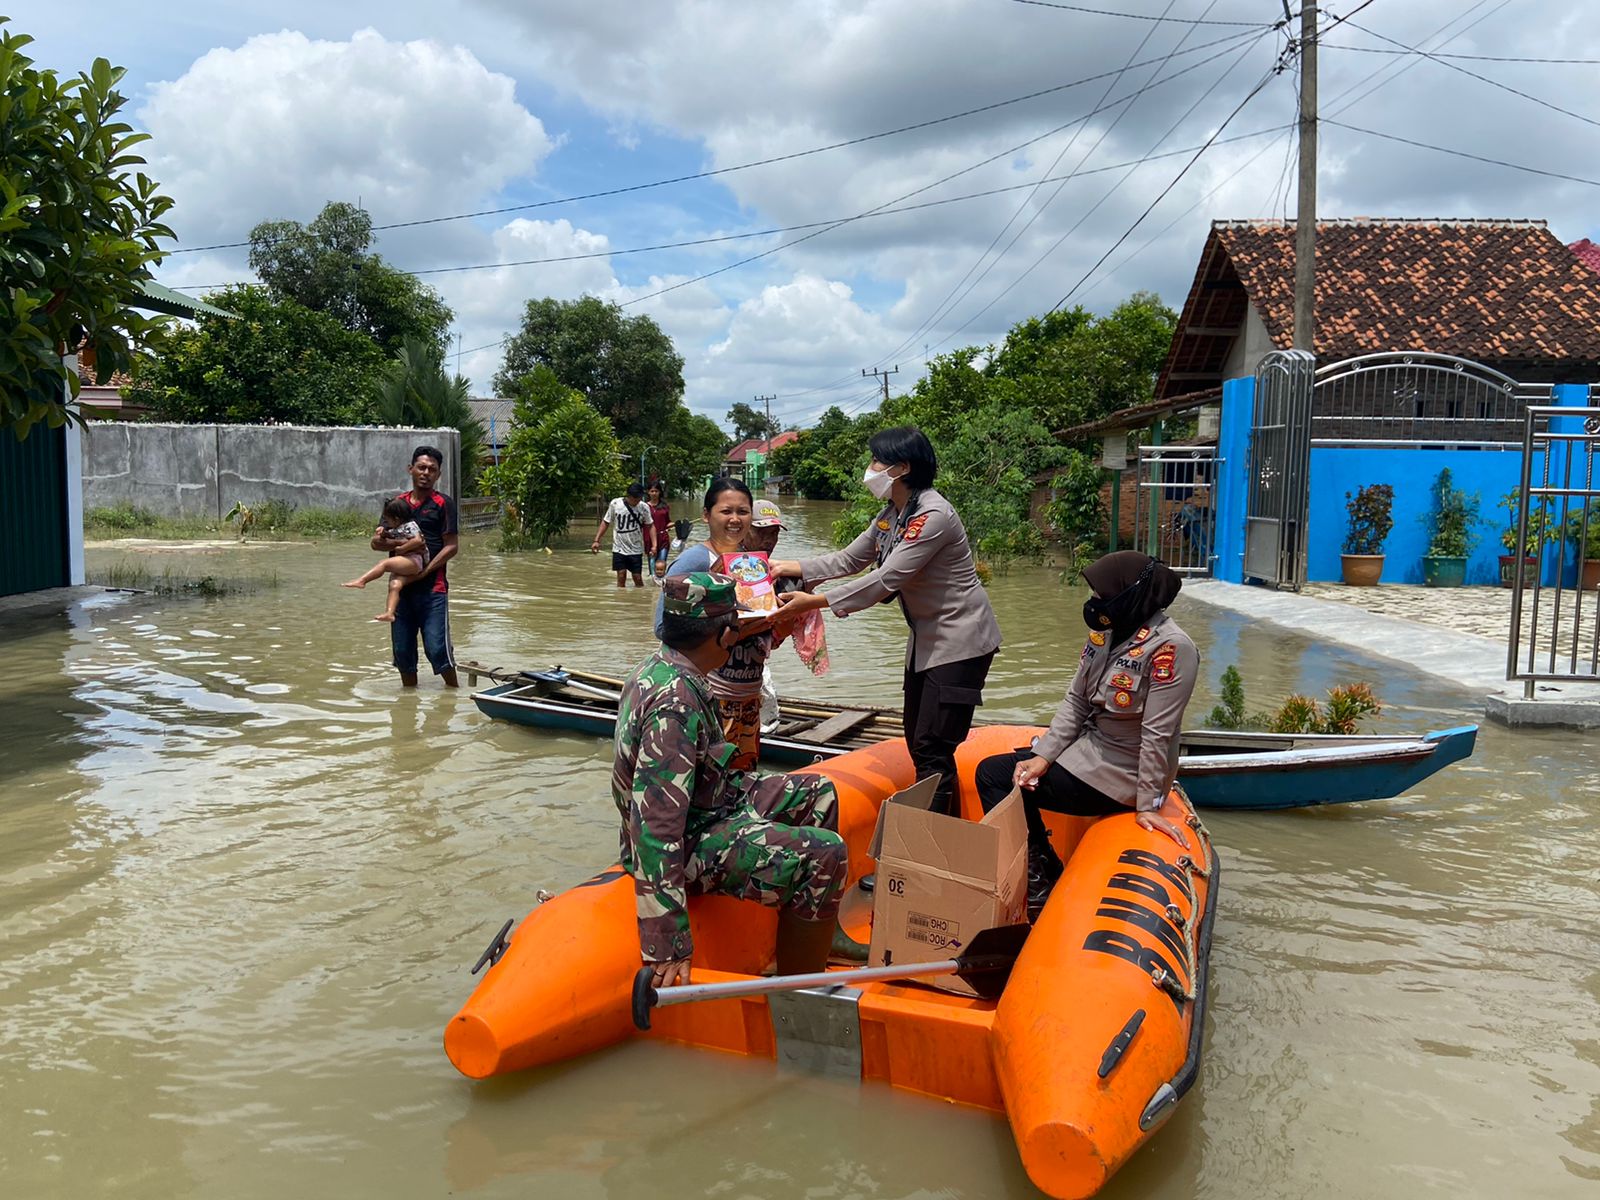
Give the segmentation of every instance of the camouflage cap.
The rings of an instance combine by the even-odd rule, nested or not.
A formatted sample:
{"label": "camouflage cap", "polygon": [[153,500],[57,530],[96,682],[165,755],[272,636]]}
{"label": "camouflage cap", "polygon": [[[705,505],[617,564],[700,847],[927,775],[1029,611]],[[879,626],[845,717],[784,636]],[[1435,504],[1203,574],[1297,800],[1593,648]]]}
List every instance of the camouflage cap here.
{"label": "camouflage cap", "polygon": [[778,506],[770,500],[760,499],[755,502],[750,523],[752,528],[776,527],[780,529],[787,529],[782,523],[781,512]]}
{"label": "camouflage cap", "polygon": [[704,572],[695,572],[681,576],[667,576],[662,580],[663,612],[693,618],[714,618],[735,612],[738,607],[734,580],[729,576]]}

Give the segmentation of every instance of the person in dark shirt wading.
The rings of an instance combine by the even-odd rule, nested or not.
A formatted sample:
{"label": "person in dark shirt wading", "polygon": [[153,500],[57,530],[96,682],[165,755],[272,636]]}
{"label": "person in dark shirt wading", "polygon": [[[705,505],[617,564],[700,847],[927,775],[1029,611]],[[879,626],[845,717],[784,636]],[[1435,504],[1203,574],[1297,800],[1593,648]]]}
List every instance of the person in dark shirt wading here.
{"label": "person in dark shirt wading", "polygon": [[[417,636],[420,632],[428,661],[447,687],[459,687],[449,634],[447,561],[458,552],[458,522],[455,501],[434,488],[440,477],[443,454],[438,448],[424,445],[414,449],[409,470],[413,487],[395,498],[407,503],[424,539],[426,562],[416,579],[401,589],[390,629],[394,664],[405,687],[418,686]],[[371,549],[392,555],[400,543],[382,535],[372,538]]]}

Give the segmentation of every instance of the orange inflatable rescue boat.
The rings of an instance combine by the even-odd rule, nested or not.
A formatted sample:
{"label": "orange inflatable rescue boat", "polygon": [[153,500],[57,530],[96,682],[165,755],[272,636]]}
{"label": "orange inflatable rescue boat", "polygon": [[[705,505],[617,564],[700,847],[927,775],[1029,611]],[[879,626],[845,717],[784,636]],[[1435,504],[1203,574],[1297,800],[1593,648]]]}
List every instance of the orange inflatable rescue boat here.
{"label": "orange inflatable rescue boat", "polygon": [[[617,866],[536,907],[502,947],[473,994],[444,1030],[445,1051],[461,1073],[480,1079],[571,1058],[639,1035],[810,1066],[1006,1114],[1029,1178],[1045,1193],[1058,1198],[1090,1197],[1165,1120],[1198,1075],[1217,876],[1210,840],[1181,791],[1174,789],[1161,813],[1189,833],[1188,851],[1160,833],[1144,832],[1129,813],[1095,821],[1045,816],[1066,867],[996,1001],[952,994],[908,981],[704,1001],[655,1010],[649,1033],[635,1030],[631,989],[640,964],[632,880]],[[691,899],[695,984],[750,979],[771,962],[777,914],[751,902],[707,895]],[[837,784],[841,833],[849,844],[851,881],[875,869],[867,852],[880,804],[915,780],[904,742],[894,741],[855,751],[798,772],[826,775]],[[981,758],[1026,744],[1039,729],[990,726],[974,730],[957,757],[967,817],[978,817],[973,772]],[[865,904],[858,921],[845,923],[865,942]]]}

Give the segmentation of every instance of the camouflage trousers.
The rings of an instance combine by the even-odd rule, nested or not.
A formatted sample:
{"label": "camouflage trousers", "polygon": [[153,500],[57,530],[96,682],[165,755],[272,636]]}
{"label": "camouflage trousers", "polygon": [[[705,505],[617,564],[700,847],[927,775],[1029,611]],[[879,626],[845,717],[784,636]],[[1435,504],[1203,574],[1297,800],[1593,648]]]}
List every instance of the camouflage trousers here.
{"label": "camouflage trousers", "polygon": [[837,831],[837,798],[832,781],[810,776],[774,776],[761,780],[734,810],[724,813],[696,833],[686,856],[686,874],[691,892],[718,893],[756,901],[768,907],[787,909],[805,921],[835,917],[847,879],[848,859],[846,844]]}
{"label": "camouflage trousers", "polygon": [[716,702],[724,740],[736,747],[737,752],[728,765],[733,770],[752,771],[758,766],[760,745],[762,695],[758,692],[750,696],[735,699],[719,697]]}

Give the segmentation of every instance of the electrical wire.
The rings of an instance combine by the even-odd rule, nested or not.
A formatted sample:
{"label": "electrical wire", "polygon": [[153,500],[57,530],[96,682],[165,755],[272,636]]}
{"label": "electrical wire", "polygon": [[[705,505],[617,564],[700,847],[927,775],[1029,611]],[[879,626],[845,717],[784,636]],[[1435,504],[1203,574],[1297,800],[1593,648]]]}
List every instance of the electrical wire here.
{"label": "electrical wire", "polygon": [[1392,45],[1435,62],[1441,66],[1532,102],[1546,108],[1581,121],[1592,126],[1600,127],[1600,121],[1580,113],[1562,107],[1554,103],[1438,57],[1427,51],[1411,46],[1350,21],[1353,28]]}
{"label": "electrical wire", "polygon": [[[1463,61],[1474,61],[1523,64],[1600,66],[1600,59],[1551,58],[1499,56],[1463,54],[1456,53],[1444,54],[1433,52],[1431,57]],[[1359,53],[1394,56],[1409,55],[1417,51],[1343,45],[1330,45],[1326,48],[1345,53]]]}
{"label": "electrical wire", "polygon": [[1266,23],[1229,20],[1208,20],[1204,19],[1146,15],[1113,10],[1099,9],[1047,0],[1012,0],[1019,4],[1068,11],[1087,15],[1108,16],[1157,23],[1187,24],[1193,26],[1228,26],[1267,30],[1280,27],[1286,22]]}
{"label": "electrical wire", "polygon": [[1451,148],[1440,146],[1331,119],[1324,119],[1324,123],[1365,135],[1399,143],[1473,161],[1549,178],[1591,186],[1600,187],[1600,180],[1590,179],[1493,158]]}
{"label": "electrical wire", "polygon": [[1214,135],[1195,154],[1161,192],[1090,268],[1048,312],[1054,312],[1061,308],[1109,257],[1133,232],[1188,172],[1233,120],[1256,95],[1260,93],[1278,72],[1275,68],[1263,75],[1262,79],[1252,88],[1223,122]]}
{"label": "electrical wire", "polygon": [[[1155,152],[1238,67],[1269,30],[1247,44],[1241,54],[1224,71],[1155,142],[1144,157],[1127,166],[1127,172],[1021,273],[939,343],[941,347],[949,344],[1019,285],[1052,255],[1147,162],[1171,156],[1171,152],[1160,154]],[[1218,141],[1214,133],[1212,140],[1197,148],[1189,148],[1201,152]]]}
{"label": "electrical wire", "polygon": [[[1124,257],[1103,277],[1101,282],[1107,281],[1154,245],[1196,209],[1213,197],[1277,143],[1275,139],[1259,150],[1229,179],[1225,179],[1209,192],[1203,195],[1139,247]],[[1372,82],[1390,68],[1386,63],[1342,91],[1330,99],[1330,105],[1339,105],[1344,99]],[[1454,25],[1470,16],[1489,0],[1479,0],[1472,7],[1450,19],[1421,41],[1425,43],[1442,36]],[[1450,34],[1433,49],[1437,50],[1463,36],[1499,9],[1495,9],[1471,24]],[[1397,74],[1379,82],[1359,98],[1365,98],[1396,78]],[[1291,136],[1287,139],[1291,149],[1296,140]],[[1296,92],[1296,110],[1299,106],[1298,92]]]}
{"label": "electrical wire", "polygon": [[[373,225],[372,230],[376,232],[493,216],[610,197],[711,178],[798,159],[928,128],[1022,103],[1105,79],[1120,72],[1107,71],[1018,96],[935,118],[799,151],[776,155],[735,165],[629,185],[523,204],[449,215]],[[171,249],[162,253],[171,255],[247,247],[253,243],[247,240]],[[1231,34],[1188,49],[1185,54],[1197,53],[1210,47],[1235,42],[1243,35]]]}
{"label": "electrical wire", "polygon": [[[1106,105],[1101,106],[1045,132],[922,186],[827,227],[816,230],[772,248],[675,283],[624,303],[623,308],[647,301],[760,260],[809,240],[937,187],[1051,137],[1074,124],[1086,121],[1105,109],[1122,104],[1133,96],[1168,83],[1225,55],[1225,50]],[[1236,44],[1242,38],[1236,37],[1228,40]]]}
{"label": "electrical wire", "polygon": [[[859,218],[843,217],[752,231],[671,242],[528,259],[417,269],[393,268],[399,273],[418,277],[437,274],[456,273],[535,265],[544,265],[630,255],[681,248],[712,245],[840,224]],[[1041,184],[1066,181],[1115,171],[1190,152],[1197,147],[1190,146],[1145,156],[1137,159],[1045,177],[1031,182],[1007,185],[873,212],[860,218],[894,216],[997,195],[1038,188]],[[236,280],[222,283],[171,285],[176,291],[201,292],[252,284],[252,280]],[[1260,136],[1283,127],[1273,127],[1226,139],[1230,142]]]}
{"label": "electrical wire", "polygon": [[[912,345],[963,300],[990,272],[1066,186],[1066,180],[1062,181],[1044,204],[1038,207],[1004,249],[984,265],[1001,239],[1033,201],[1047,180],[1041,179],[1033,187],[978,257],[925,318],[902,342],[873,364],[877,366],[893,358]],[[1152,24],[1128,58],[1128,64],[1113,78],[1100,98],[1100,104],[1105,102],[1160,26]],[[1079,172],[1110,133],[1137,102],[1137,98],[1121,109],[1067,178]],[[1080,124],[1046,171],[1047,177],[1071,150],[1085,126]],[[1152,80],[1194,31],[1192,25],[1162,61],[1153,74]],[[1168,0],[1163,16],[1170,12],[1177,0]],[[971,278],[981,264],[983,269],[976,279]],[[1216,0],[1212,0],[1202,16],[1215,6]]]}

